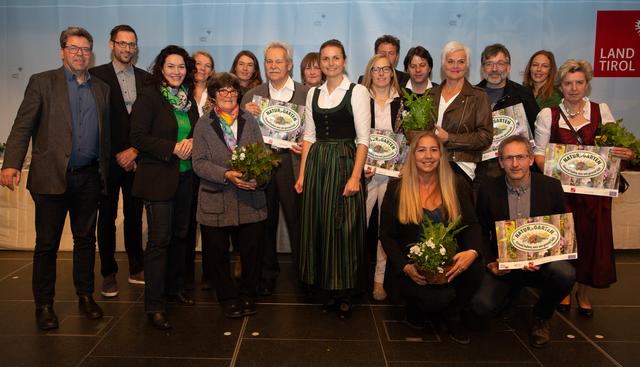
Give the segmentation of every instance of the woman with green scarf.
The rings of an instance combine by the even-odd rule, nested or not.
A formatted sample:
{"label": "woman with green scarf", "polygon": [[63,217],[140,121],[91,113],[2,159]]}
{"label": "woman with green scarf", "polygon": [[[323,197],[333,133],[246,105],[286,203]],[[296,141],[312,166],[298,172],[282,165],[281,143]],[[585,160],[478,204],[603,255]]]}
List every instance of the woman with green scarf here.
{"label": "woman with green scarf", "polygon": [[136,174],[134,179],[133,194],[143,199],[147,215],[148,239],[144,257],[145,285],[145,311],[152,325],[160,330],[171,328],[166,316],[166,301],[174,301],[183,305],[194,305],[194,300],[184,292],[184,281],[186,238],[188,232],[193,191],[191,157],[193,128],[198,118],[197,105],[189,92],[193,85],[194,61],[184,49],[178,46],[171,45],[164,48],[153,62],[151,82],[143,88],[132,109],[130,138],[134,147],[139,150]]}

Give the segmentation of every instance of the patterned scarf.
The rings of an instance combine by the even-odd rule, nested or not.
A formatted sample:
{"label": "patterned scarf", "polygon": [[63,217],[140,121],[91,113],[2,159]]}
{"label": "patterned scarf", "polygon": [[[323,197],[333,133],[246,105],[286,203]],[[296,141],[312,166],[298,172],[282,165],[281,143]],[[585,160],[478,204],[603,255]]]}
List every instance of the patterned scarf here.
{"label": "patterned scarf", "polygon": [[233,151],[237,146],[237,142],[236,138],[233,133],[231,127],[236,120],[239,113],[239,108],[237,105],[234,109],[230,114],[223,111],[218,106],[214,106],[213,110],[223,131],[225,143],[230,151]]}
{"label": "patterned scarf", "polygon": [[188,90],[183,84],[179,87],[177,95],[173,95],[170,88],[165,84],[160,87],[160,91],[165,100],[172,106],[174,110],[185,112],[189,111],[191,107],[191,102],[188,98]]}

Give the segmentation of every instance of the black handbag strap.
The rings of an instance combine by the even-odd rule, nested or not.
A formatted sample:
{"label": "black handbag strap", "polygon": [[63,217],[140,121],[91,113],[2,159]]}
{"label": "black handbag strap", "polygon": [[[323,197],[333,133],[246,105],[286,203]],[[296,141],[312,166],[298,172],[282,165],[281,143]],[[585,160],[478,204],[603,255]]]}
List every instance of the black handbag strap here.
{"label": "black handbag strap", "polygon": [[584,145],[582,136],[578,133],[572,125],[567,117],[562,110],[562,106],[558,106],[558,109],[561,115],[564,119],[572,132],[577,141],[579,145]]}

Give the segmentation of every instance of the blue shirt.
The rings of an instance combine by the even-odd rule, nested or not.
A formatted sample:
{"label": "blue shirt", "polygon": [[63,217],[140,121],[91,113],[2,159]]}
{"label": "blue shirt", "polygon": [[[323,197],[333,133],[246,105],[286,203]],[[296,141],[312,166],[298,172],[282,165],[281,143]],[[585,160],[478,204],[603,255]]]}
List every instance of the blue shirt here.
{"label": "blue shirt", "polygon": [[99,158],[99,137],[98,114],[95,98],[91,90],[91,79],[87,72],[87,79],[83,84],[79,85],[74,74],[64,67],[65,77],[67,81],[67,85],[70,109],[72,117],[72,150],[68,168],[77,168],[92,164]]}

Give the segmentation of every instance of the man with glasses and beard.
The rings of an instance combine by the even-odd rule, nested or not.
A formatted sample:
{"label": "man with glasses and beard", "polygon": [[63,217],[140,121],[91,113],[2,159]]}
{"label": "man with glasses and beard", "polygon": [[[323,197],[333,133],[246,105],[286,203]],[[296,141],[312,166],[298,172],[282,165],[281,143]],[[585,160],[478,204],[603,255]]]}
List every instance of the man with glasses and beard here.
{"label": "man with glasses and beard", "polygon": [[[476,86],[483,88],[489,96],[491,101],[492,111],[496,111],[504,108],[522,103],[524,108],[527,120],[531,133],[534,134],[534,125],[537,114],[540,110],[531,91],[523,86],[509,79],[509,75],[511,68],[511,58],[508,50],[503,44],[493,44],[486,47],[481,54],[481,73],[484,79]],[[496,158],[490,160],[479,162],[476,168],[476,176],[474,182],[474,191],[476,193],[482,182],[492,177],[496,177],[502,174]]]}
{"label": "man with glasses and beard", "polygon": [[111,155],[109,163],[109,170],[106,195],[101,196],[99,205],[98,228],[98,241],[103,281],[101,293],[104,297],[116,297],[119,292],[116,276],[118,268],[115,258],[116,240],[116,221],[120,191],[122,190],[124,218],[124,244],[128,256],[129,270],[128,283],[133,284],[144,284],[142,236],[142,214],[143,204],[141,199],[133,197],[131,193],[138,152],[130,143],[129,138],[131,108],[137,96],[142,90],[143,83],[149,77],[149,73],[134,66],[138,53],[137,35],[134,29],[128,25],[118,25],[111,30],[109,44],[111,51],[111,62],[89,69],[90,74],[109,84],[110,90]]}

